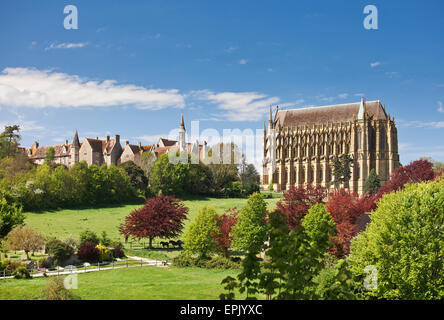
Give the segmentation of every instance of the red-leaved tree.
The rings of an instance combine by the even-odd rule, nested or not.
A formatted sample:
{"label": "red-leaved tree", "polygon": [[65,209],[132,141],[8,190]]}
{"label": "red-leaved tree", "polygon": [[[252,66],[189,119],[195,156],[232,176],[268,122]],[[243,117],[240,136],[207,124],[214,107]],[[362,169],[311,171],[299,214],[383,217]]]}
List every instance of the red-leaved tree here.
{"label": "red-leaved tree", "polygon": [[125,219],[125,221],[119,228],[120,233],[127,237],[131,237],[138,240],[142,238],[149,238],[149,248],[152,249],[152,242],[154,238],[158,237],[167,239],[177,237],[182,231],[188,210],[181,201],[171,196],[160,195],[153,198],[148,198],[144,206],[138,209],[133,210]]}
{"label": "red-leaved tree", "polygon": [[277,209],[283,213],[286,217],[286,222],[289,228],[293,229],[301,224],[302,218],[307,214],[309,209],[316,203],[323,203],[327,195],[326,188],[319,186],[314,187],[310,185],[305,188],[303,187],[291,187],[288,191],[284,192],[284,197],[277,204]]}
{"label": "red-leaved tree", "polygon": [[235,207],[225,210],[225,213],[219,216],[216,216],[216,220],[218,228],[214,235],[215,242],[217,247],[222,250],[224,256],[228,259],[228,250],[231,246],[233,238],[232,232],[232,228],[236,225],[237,221],[237,215],[241,212]]}
{"label": "red-leaved tree", "polygon": [[377,200],[384,194],[392,192],[403,188],[406,183],[415,183],[432,180],[435,176],[435,172],[433,170],[433,164],[429,161],[425,159],[417,160],[405,166],[400,167],[394,170],[390,177],[390,179],[385,186],[381,187],[378,191]]}
{"label": "red-leaved tree", "polygon": [[339,257],[343,257],[349,253],[351,239],[357,234],[359,228],[356,224],[357,218],[364,214],[369,212],[374,208],[376,196],[373,196],[366,194],[360,197],[356,193],[343,189],[329,193],[328,201],[326,204],[326,208],[329,213],[336,224],[337,234],[333,237],[331,239],[334,245],[331,249],[331,253]]}

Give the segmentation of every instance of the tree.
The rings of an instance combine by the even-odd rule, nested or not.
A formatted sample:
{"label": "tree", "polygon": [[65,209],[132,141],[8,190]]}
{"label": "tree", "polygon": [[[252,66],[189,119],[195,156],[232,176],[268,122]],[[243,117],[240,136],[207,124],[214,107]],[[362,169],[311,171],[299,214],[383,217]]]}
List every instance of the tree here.
{"label": "tree", "polygon": [[45,245],[45,249],[46,253],[53,257],[56,264],[60,264],[68,259],[75,253],[76,247],[74,243],[69,239],[63,241],[54,237],[47,240]]}
{"label": "tree", "polygon": [[223,194],[225,188],[230,188],[233,181],[236,181],[238,177],[238,165],[241,160],[241,154],[238,147],[233,143],[220,143],[213,146],[209,153],[209,160],[205,160],[211,172],[213,180],[212,191],[217,194]]}
{"label": "tree", "polygon": [[132,237],[136,239],[149,238],[149,248],[152,249],[152,242],[154,238],[158,237],[167,239],[176,237],[181,234],[188,209],[181,201],[171,196],[160,195],[156,197],[147,199],[144,206],[131,212],[125,219],[124,223],[119,226],[119,232],[125,236]]}
{"label": "tree", "polygon": [[376,194],[377,194],[378,190],[381,186],[380,179],[376,172],[377,171],[373,168],[372,168],[366,181],[364,187],[364,192],[371,194],[371,195]]}
{"label": "tree", "polygon": [[348,187],[348,183],[351,177],[351,170],[350,168],[352,164],[353,160],[349,155],[342,155],[344,156],[334,158],[333,161],[333,172],[334,180],[332,183],[335,187],[337,190],[342,183],[345,187]]}
{"label": "tree", "polygon": [[150,183],[151,187],[156,194],[161,193],[167,195],[176,195],[184,193],[189,169],[188,164],[180,163],[174,164],[169,161],[168,154],[162,154],[159,158],[155,163],[151,171],[150,178]]}
{"label": "tree", "polygon": [[15,155],[18,151],[18,147],[21,137],[19,133],[20,127],[17,125],[13,125],[11,126],[5,126],[5,130],[0,135],[0,159],[4,159],[2,158],[6,157]]}
{"label": "tree", "polygon": [[353,237],[355,237],[358,231],[358,227],[356,224],[356,220],[362,215],[371,211],[374,206],[374,196],[366,195],[360,197],[355,193],[344,189],[340,189],[329,194],[328,201],[326,205],[327,210],[336,224],[337,234],[332,240],[334,244],[330,252],[340,258],[348,255],[350,243]]}
{"label": "tree", "polygon": [[98,245],[100,242],[100,240],[96,233],[90,230],[85,230],[81,232],[79,236],[80,240],[80,245],[81,245],[86,242],[89,242],[95,245]]}
{"label": "tree", "polygon": [[153,167],[153,166],[157,159],[156,155],[153,152],[149,151],[148,152],[144,152],[140,155],[139,160],[135,163],[140,166],[144,172],[145,176],[148,178],[149,181],[151,171]]}
{"label": "tree", "polygon": [[186,188],[189,193],[194,194],[199,194],[204,195],[210,193],[210,188],[213,183],[212,174],[208,166],[201,162],[197,163],[199,164],[189,164],[189,169],[187,182],[187,186]]}
{"label": "tree", "polygon": [[15,204],[9,204],[5,198],[0,198],[0,239],[5,237],[14,227],[23,223],[25,218],[24,214],[22,212],[22,208]]}
{"label": "tree", "polygon": [[234,247],[240,250],[246,251],[250,249],[259,251],[266,239],[267,224],[266,223],[266,203],[260,193],[254,193],[249,197],[246,205],[242,208],[238,218],[237,224],[233,227],[233,243]]}
{"label": "tree", "polygon": [[49,147],[47,153],[46,151],[44,163],[49,165],[49,164],[53,163],[53,162],[55,158],[55,149],[53,147]]}
{"label": "tree", "polygon": [[199,210],[193,222],[191,223],[184,236],[184,249],[193,254],[198,254],[200,258],[207,258],[209,254],[215,250],[215,242],[214,235],[218,229],[216,217],[217,217],[217,213],[215,209],[207,206],[202,206]]}
{"label": "tree", "polygon": [[[268,235],[269,245],[264,245],[266,258],[261,269],[256,254],[256,248],[250,247],[242,263],[242,271],[237,277],[238,281],[226,278],[223,282],[228,290],[232,290],[237,287],[241,293],[247,292],[247,299],[255,299],[257,293],[266,295],[267,299],[308,299],[313,298],[312,292],[315,285],[313,279],[323,267],[323,259],[327,249],[331,245],[330,238],[335,232],[335,225],[322,204],[317,204],[310,208],[308,214],[303,218],[301,223],[290,230],[286,222],[286,216],[277,210],[270,214]],[[234,292],[224,295],[220,298],[234,298]]]}
{"label": "tree", "polygon": [[248,195],[253,193],[259,191],[260,176],[257,171],[255,166],[252,164],[247,164],[246,159],[243,155],[241,164],[239,165],[238,174],[238,178],[242,185],[243,192]]}
{"label": "tree", "polygon": [[9,250],[23,250],[26,254],[28,261],[29,259],[29,252],[34,252],[43,249],[45,244],[45,239],[43,235],[30,227],[26,226],[20,226],[13,229],[8,235],[7,242],[7,246]]}
{"label": "tree", "polygon": [[[384,195],[372,215],[371,221],[366,230],[362,232],[352,241],[349,258],[350,268],[358,283],[362,283],[377,272],[377,288],[366,288],[365,297],[384,299],[408,299],[416,300],[444,298],[444,279],[442,275],[443,266],[444,240],[442,227],[444,222],[444,178],[434,181],[407,185],[403,190]],[[371,265],[372,267],[371,274],[367,274]]]}
{"label": "tree", "polygon": [[430,161],[426,160],[416,160],[405,166],[402,166],[394,170],[390,177],[390,179],[387,184],[379,189],[378,196],[378,200],[384,194],[404,188],[405,184],[410,183],[415,183],[432,180],[435,175],[433,169],[433,165]]}
{"label": "tree", "polygon": [[292,229],[297,226],[301,223],[303,217],[307,214],[309,209],[316,203],[323,203],[327,195],[326,189],[320,186],[313,187],[309,184],[306,188],[302,187],[292,187],[284,193],[284,197],[277,204],[277,209],[281,212],[286,216],[286,221],[290,229]]}
{"label": "tree", "polygon": [[144,170],[132,161],[126,161],[126,162],[119,164],[119,167],[123,168],[127,174],[134,189],[139,190],[144,193],[145,193],[146,190],[148,185],[148,179],[145,175],[145,174]]}
{"label": "tree", "polygon": [[216,243],[216,247],[222,250],[224,257],[229,258],[228,250],[231,246],[233,238],[232,231],[233,227],[237,224],[237,215],[239,214],[239,210],[236,208],[226,209],[225,213],[219,216],[216,216],[216,220],[218,228],[214,235],[214,238]]}

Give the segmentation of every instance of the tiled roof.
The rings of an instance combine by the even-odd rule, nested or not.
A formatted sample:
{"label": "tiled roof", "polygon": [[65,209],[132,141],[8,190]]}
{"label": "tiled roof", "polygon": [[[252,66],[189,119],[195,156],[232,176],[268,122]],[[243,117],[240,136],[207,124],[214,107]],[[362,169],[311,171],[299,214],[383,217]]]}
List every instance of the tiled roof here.
{"label": "tiled roof", "polygon": [[[360,103],[350,103],[348,104],[314,107],[286,110],[279,110],[276,116],[276,120],[280,125],[282,127],[292,127],[307,124],[307,125],[314,124],[318,124],[330,122],[330,123],[350,121],[356,116],[359,110]],[[367,101],[365,104],[367,113],[375,120],[386,120],[387,116],[380,102],[381,101]]]}
{"label": "tiled roof", "polygon": [[110,154],[113,148],[115,143],[115,139],[105,140],[86,138],[86,139],[90,145],[93,151],[94,152],[105,153],[108,155]]}
{"label": "tiled roof", "polygon": [[29,157],[29,158],[34,159],[41,159],[46,157],[46,153],[47,153],[50,147],[53,147],[55,152],[55,157],[65,157],[70,155],[71,145],[69,144],[63,144],[59,145],[45,146],[40,146],[37,148],[25,148],[27,155],[30,149],[32,153]]}

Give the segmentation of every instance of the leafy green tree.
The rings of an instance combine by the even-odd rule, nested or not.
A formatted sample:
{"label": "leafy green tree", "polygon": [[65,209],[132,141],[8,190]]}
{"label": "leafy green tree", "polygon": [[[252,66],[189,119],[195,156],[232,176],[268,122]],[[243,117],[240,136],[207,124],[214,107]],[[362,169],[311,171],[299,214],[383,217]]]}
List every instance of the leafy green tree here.
{"label": "leafy green tree", "polygon": [[45,252],[54,258],[55,265],[59,265],[68,259],[74,254],[76,247],[75,243],[71,242],[70,240],[66,241],[61,240],[54,237],[47,239],[45,246]]}
{"label": "leafy green tree", "polygon": [[33,253],[44,248],[45,240],[44,236],[39,232],[27,226],[18,226],[9,233],[7,237],[7,246],[9,250],[23,250],[26,254],[28,261],[29,259],[29,252]]}
{"label": "leafy green tree", "polygon": [[139,190],[144,193],[148,185],[148,179],[145,175],[145,174],[144,170],[132,161],[126,161],[126,162],[119,164],[119,167],[124,169],[126,172],[130,180],[132,186],[137,190]]}
{"label": "leafy green tree", "polygon": [[218,230],[217,217],[217,213],[215,209],[207,206],[202,206],[187,230],[184,237],[184,249],[193,254],[198,254],[200,258],[205,258],[209,256],[209,254],[216,250],[214,235]]}
{"label": "leafy green tree", "polygon": [[[377,279],[376,288],[361,288],[367,298],[375,297],[381,299],[444,299],[444,279],[442,275],[444,256],[444,235],[442,227],[444,222],[444,178],[436,181],[413,184],[407,184],[405,189],[385,195],[380,199],[377,209],[371,214],[371,221],[365,231],[361,232],[352,242],[349,257],[350,269],[358,282],[362,285],[367,278],[377,272]],[[369,275],[369,266],[374,266]]]}
{"label": "leafy green tree", "polygon": [[233,247],[234,247],[240,250],[246,251],[253,247],[252,250],[258,252],[266,239],[267,226],[266,221],[266,203],[260,193],[253,193],[248,199],[246,206],[243,207],[238,217],[238,221],[236,225],[233,229]]}
{"label": "leafy green tree", "polygon": [[85,230],[81,232],[79,236],[80,240],[80,247],[83,243],[88,242],[95,244],[93,245],[97,245],[100,243],[100,239],[95,232],[94,232],[90,230]]}
{"label": "leafy green tree", "polygon": [[313,279],[314,285],[313,295],[320,300],[352,300],[356,299],[354,292],[355,285],[353,281],[351,272],[348,270],[348,266],[346,260],[340,260],[332,267],[326,267]]}
{"label": "leafy green tree", "polygon": [[189,169],[188,164],[180,163],[174,164],[169,161],[168,154],[162,154],[159,158],[155,163],[151,171],[150,178],[150,183],[151,187],[156,194],[160,193],[167,195],[176,195],[184,193]]}
{"label": "leafy green tree", "polygon": [[15,204],[9,204],[5,198],[0,198],[0,238],[4,238],[13,228],[21,224],[23,224],[25,217],[22,211],[21,207]]}
{"label": "leafy green tree", "polygon": [[46,151],[44,163],[49,165],[49,164],[53,163],[53,162],[55,158],[55,149],[53,147],[49,147],[47,153]]}
{"label": "leafy green tree", "polygon": [[5,130],[0,135],[0,159],[3,159],[4,157],[11,156],[15,155],[18,151],[18,147],[21,137],[19,133],[20,127],[17,125],[13,125],[11,126],[5,126]]}
{"label": "leafy green tree", "polygon": [[375,168],[371,169],[371,170],[367,179],[364,186],[364,192],[367,192],[372,195],[375,194],[377,194],[378,190],[381,186],[380,179],[376,172]]}
{"label": "leafy green tree", "polygon": [[189,193],[194,194],[199,194],[204,195],[210,193],[210,188],[213,183],[212,175],[211,171],[208,166],[201,162],[197,164],[189,164],[189,170],[186,189]]}
{"label": "leafy green tree", "polygon": [[243,270],[237,277],[238,281],[230,279],[225,279],[226,288],[231,292],[221,295],[221,299],[234,298],[233,288],[238,288],[240,292],[247,292],[247,298],[252,299],[256,298],[256,294],[263,294],[269,299],[309,299],[314,297],[314,290],[315,284],[313,280],[323,267],[323,260],[328,248],[332,244],[329,239],[335,232],[335,224],[322,204],[316,204],[309,211],[300,224],[290,230],[286,222],[286,216],[278,210],[270,214],[268,235],[269,243],[263,246],[266,258],[261,270],[257,257],[257,250],[252,246],[248,251],[246,257],[242,263]]}
{"label": "leafy green tree", "polygon": [[334,158],[333,161],[333,174],[334,180],[332,183],[335,187],[337,190],[341,184],[344,184],[344,187],[348,188],[348,183],[351,177],[351,170],[350,168],[352,164],[353,160],[349,155],[342,155],[344,156]]}

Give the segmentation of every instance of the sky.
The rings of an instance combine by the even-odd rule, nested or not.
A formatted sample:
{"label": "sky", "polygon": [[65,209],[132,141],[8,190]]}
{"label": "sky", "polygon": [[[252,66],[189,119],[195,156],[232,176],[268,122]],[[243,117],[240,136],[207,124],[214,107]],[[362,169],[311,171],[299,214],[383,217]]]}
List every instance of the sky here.
{"label": "sky", "polygon": [[[424,156],[444,162],[444,2],[440,0],[416,1],[353,1],[349,0],[321,1],[230,1],[180,1],[54,0],[42,1],[5,0],[0,2],[0,126],[20,124],[23,146],[30,146],[35,140],[44,146],[71,141],[77,128],[81,139],[118,135],[134,144],[140,141],[144,144],[156,143],[159,136],[168,138],[178,126],[182,112],[188,132],[192,121],[198,121],[199,133],[212,129],[222,135],[223,129],[237,129],[253,135],[262,130],[270,105],[286,109],[357,102],[363,97],[367,100],[380,100],[395,118],[398,129],[400,161],[404,164]],[[369,14],[363,11],[368,4],[377,8],[377,29],[366,29],[363,22]],[[77,29],[65,29],[64,22],[71,12],[63,13],[66,5],[74,5],[77,9]],[[259,137],[257,147],[261,149]]]}

